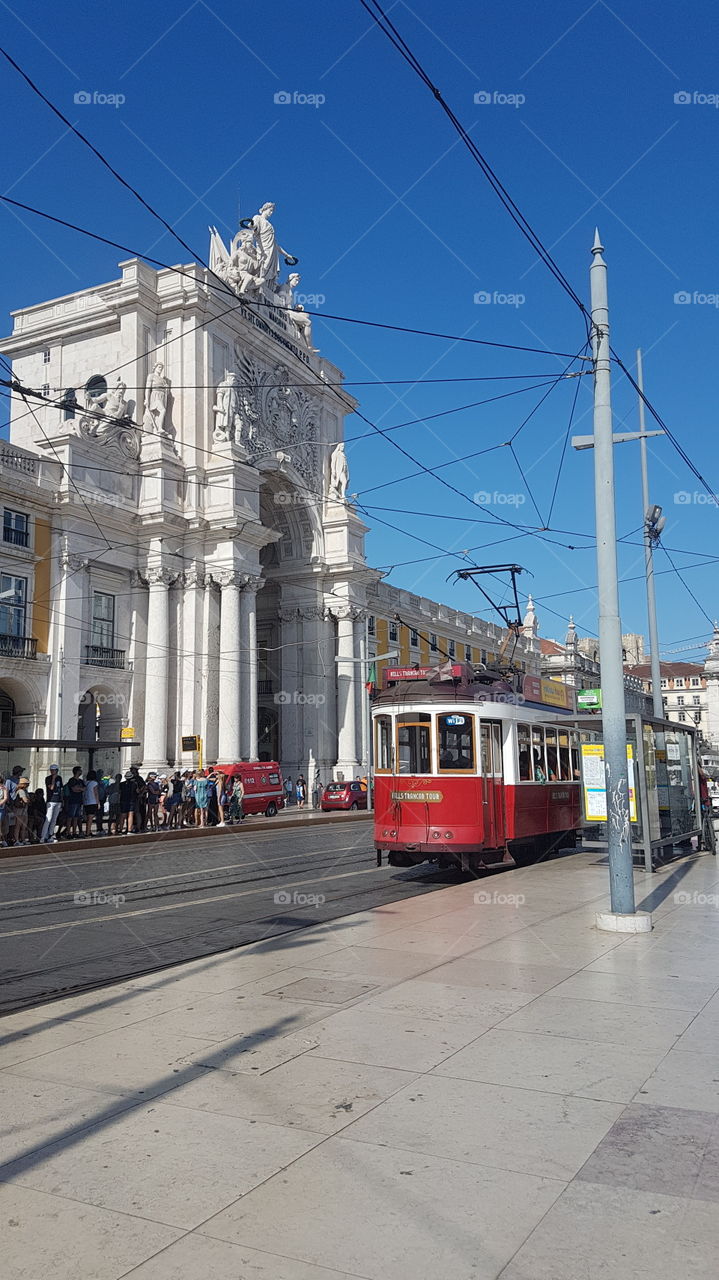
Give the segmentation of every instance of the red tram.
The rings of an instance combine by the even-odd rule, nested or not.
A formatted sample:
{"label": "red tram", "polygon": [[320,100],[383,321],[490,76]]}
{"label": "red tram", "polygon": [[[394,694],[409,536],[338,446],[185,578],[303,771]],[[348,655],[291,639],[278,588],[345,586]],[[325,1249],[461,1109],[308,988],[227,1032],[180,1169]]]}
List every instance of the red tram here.
{"label": "red tram", "polygon": [[372,713],[374,738],[375,794],[374,838],[379,864],[385,850],[391,866],[410,866],[427,861],[474,870],[513,865],[521,858],[536,858],[559,846],[573,847],[580,822],[580,787],[578,733],[566,723],[573,713],[573,691],[558,682],[523,676],[520,693],[498,674],[478,670],[465,663],[449,663],[439,668],[391,668],[385,671],[385,688],[375,695]]}

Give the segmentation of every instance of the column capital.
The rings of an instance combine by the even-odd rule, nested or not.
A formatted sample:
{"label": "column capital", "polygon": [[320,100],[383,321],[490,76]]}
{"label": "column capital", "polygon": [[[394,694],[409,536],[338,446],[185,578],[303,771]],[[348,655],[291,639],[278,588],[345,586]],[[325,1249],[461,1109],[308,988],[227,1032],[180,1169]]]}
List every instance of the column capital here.
{"label": "column capital", "polygon": [[247,575],[234,570],[223,570],[215,575],[214,580],[223,590],[233,587],[241,589],[247,584]]}
{"label": "column capital", "polygon": [[329,611],[324,605],[313,606],[298,608],[297,612],[297,616],[307,620],[314,619],[318,619],[321,621],[325,621],[331,616]]}
{"label": "column capital", "polygon": [[280,621],[285,622],[295,622],[302,617],[302,610],[297,606],[291,607],[285,606],[278,609],[278,616]]}
{"label": "column capital", "polygon": [[206,584],[206,576],[198,564],[191,564],[180,576],[180,585],[186,588],[198,587],[203,589]]}
{"label": "column capital", "polygon": [[244,581],[243,586],[246,591],[255,593],[263,586],[265,581],[261,575],[244,575]]}
{"label": "column capital", "polygon": [[329,607],[328,613],[338,621],[352,620],[353,622],[366,616],[366,611],[356,605],[350,604],[334,604]]}
{"label": "column capital", "polygon": [[178,573],[162,566],[153,566],[148,568],[145,574],[145,580],[149,586],[153,586],[162,585],[168,588],[176,582],[179,576]]}

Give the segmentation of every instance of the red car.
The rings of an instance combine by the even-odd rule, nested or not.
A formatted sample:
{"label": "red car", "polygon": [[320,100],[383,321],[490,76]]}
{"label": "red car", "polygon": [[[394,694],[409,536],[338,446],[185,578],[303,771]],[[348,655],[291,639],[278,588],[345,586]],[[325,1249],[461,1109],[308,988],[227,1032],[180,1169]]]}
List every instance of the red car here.
{"label": "red car", "polygon": [[367,792],[358,780],[348,782],[332,782],[325,789],[322,796],[321,805],[322,811],[339,810],[350,810],[367,809]]}

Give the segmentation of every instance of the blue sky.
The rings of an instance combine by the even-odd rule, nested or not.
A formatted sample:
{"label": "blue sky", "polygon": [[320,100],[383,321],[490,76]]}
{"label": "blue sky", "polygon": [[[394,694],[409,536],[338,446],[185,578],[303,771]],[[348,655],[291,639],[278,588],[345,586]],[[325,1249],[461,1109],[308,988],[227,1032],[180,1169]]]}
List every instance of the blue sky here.
{"label": "blue sky", "polygon": [[[209,222],[229,234],[266,199],[275,200],[279,242],[299,257],[303,292],[323,296],[318,311],[573,354],[584,342],[583,318],[519,233],[433,99],[355,0],[242,6],[226,1],[98,6],[71,0],[53,12],[36,0],[21,4],[0,5],[2,43],[46,93],[203,257]],[[585,303],[593,228],[598,222],[608,262],[613,344],[628,365],[642,346],[646,391],[712,487],[719,492],[715,392],[719,281],[715,249],[717,195],[717,7],[700,0],[684,11],[666,0],[552,4],[397,1],[390,15]],[[563,635],[571,611],[582,634],[597,630],[591,452],[565,454],[552,515],[548,518],[577,382],[560,382],[514,442],[518,463],[506,447],[466,462],[451,461],[508,440],[543,394],[534,390],[390,433],[422,466],[437,468],[458,494],[427,475],[401,480],[418,468],[358,418],[349,419],[351,487],[369,513],[368,557],[400,586],[474,610],[482,603],[470,585],[445,582],[466,548],[477,564],[514,560],[529,571],[521,583],[537,597],[542,635]],[[552,355],[513,352],[317,319],[315,343],[357,383],[362,412],[382,429],[480,400],[551,379],[568,363]],[[4,193],[174,264],[189,257],[8,68],[3,77]],[[123,254],[5,207],[0,208],[4,252],[0,292],[2,313],[113,278]],[[681,570],[715,553],[719,514],[667,439],[650,441],[651,494],[668,516],[664,540]],[[624,631],[645,631],[638,445],[616,450],[620,566]],[[657,582],[662,644],[667,649],[709,633],[709,624],[660,551]],[[707,615],[716,610],[717,564],[683,573]],[[613,402],[619,430],[636,428],[635,393],[616,370]],[[572,432],[591,432],[591,379],[582,378]],[[122,106],[75,103],[78,92],[125,96]],[[502,520],[566,531],[518,537]],[[277,94],[324,97],[322,103],[274,101]],[[429,379],[496,379],[517,380],[429,383]]]}

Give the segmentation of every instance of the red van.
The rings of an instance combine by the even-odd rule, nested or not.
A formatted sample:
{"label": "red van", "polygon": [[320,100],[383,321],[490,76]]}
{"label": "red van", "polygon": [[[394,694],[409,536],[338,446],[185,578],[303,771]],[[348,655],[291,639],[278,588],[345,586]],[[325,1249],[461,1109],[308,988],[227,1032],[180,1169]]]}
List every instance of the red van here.
{"label": "red van", "polygon": [[246,815],[262,813],[269,817],[275,816],[285,805],[283,781],[279,764],[275,762],[242,762],[228,765],[219,764],[215,768],[215,772],[224,774],[227,780],[227,790],[231,789],[231,780],[240,775],[244,788],[243,810]]}

